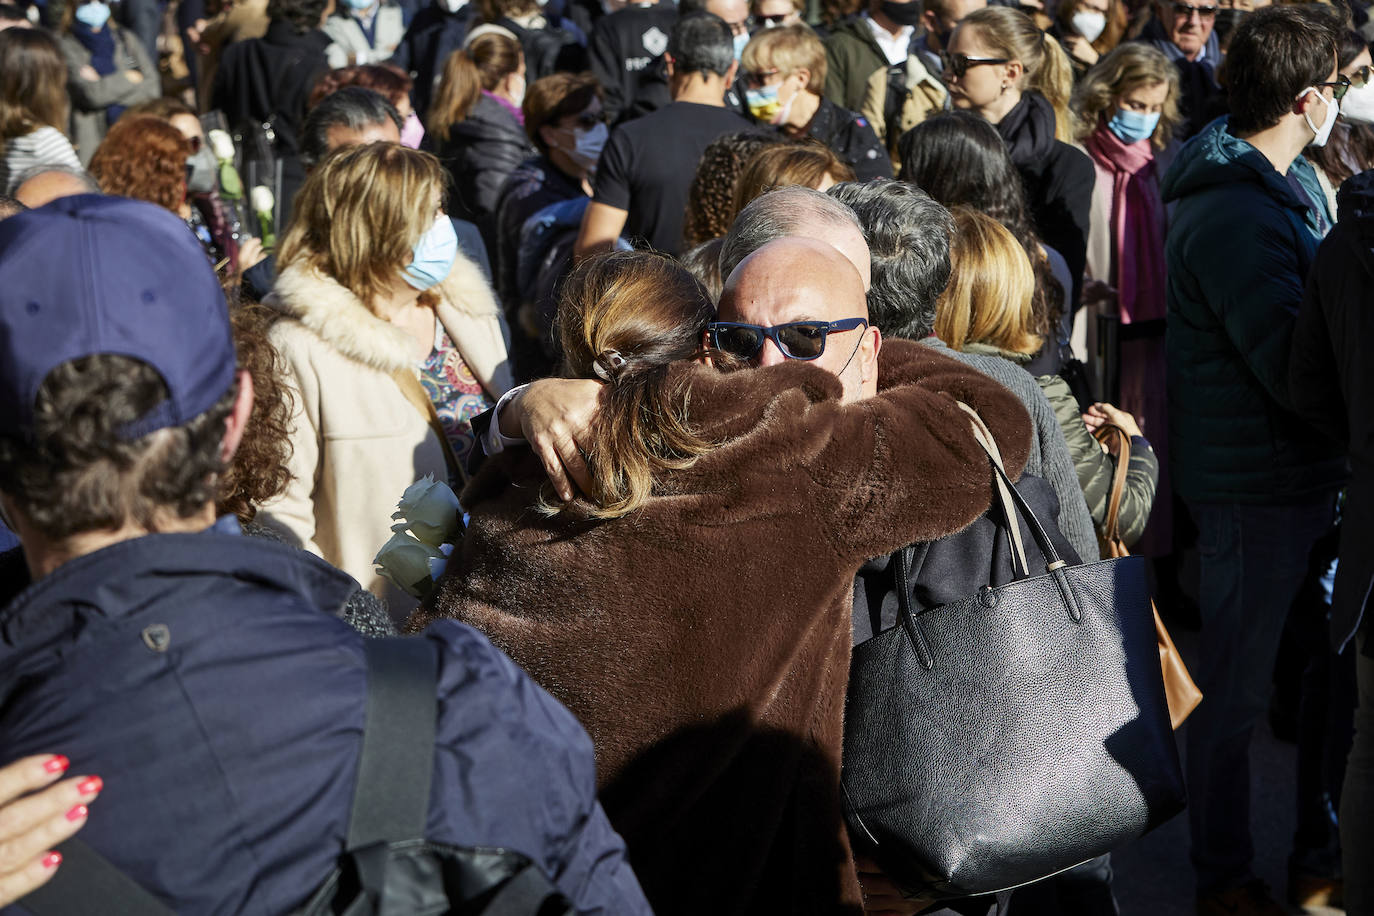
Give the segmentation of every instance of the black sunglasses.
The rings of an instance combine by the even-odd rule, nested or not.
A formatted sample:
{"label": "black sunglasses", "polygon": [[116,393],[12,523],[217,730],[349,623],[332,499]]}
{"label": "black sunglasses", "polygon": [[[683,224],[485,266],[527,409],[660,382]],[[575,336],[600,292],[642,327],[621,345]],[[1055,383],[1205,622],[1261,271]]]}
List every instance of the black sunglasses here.
{"label": "black sunglasses", "polygon": [[1316,87],[1333,87],[1333,100],[1340,101],[1351,87],[1353,81],[1343,74],[1338,76],[1337,80],[1328,82],[1321,82],[1313,84]]}
{"label": "black sunglasses", "polygon": [[727,322],[712,322],[708,327],[711,344],[714,348],[742,359],[751,359],[759,353],[766,339],[771,339],[786,358],[797,360],[815,360],[824,353],[827,335],[832,332],[842,332],[869,325],[865,318],[851,318],[833,322],[819,321],[799,321],[768,327],[745,323]]}
{"label": "black sunglasses", "polygon": [[1176,17],[1187,18],[1194,12],[1198,13],[1199,17],[1204,19],[1213,18],[1218,14],[1218,7],[1214,5],[1197,6],[1191,5],[1185,2],[1175,2],[1171,4]]}
{"label": "black sunglasses", "polygon": [[941,58],[944,71],[958,78],[962,78],[970,67],[982,65],[989,65],[1009,63],[1011,59],[1003,58],[971,57],[961,53],[942,53]]}

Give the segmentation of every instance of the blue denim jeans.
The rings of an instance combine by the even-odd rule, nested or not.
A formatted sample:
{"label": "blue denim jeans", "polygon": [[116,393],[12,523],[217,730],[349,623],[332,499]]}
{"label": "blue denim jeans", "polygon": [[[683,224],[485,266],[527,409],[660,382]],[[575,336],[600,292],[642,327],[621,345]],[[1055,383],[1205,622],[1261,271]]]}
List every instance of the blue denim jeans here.
{"label": "blue denim jeans", "polygon": [[1345,773],[1345,786],[1342,793],[1340,830],[1344,865],[1345,886],[1344,893],[1347,916],[1374,916],[1374,845],[1374,632],[1374,624],[1367,609],[1362,629],[1355,645],[1348,646],[1345,652],[1354,652],[1358,687],[1358,705],[1355,718],[1355,737]]}
{"label": "blue denim jeans", "polygon": [[1199,532],[1201,638],[1199,664],[1193,673],[1204,699],[1187,724],[1187,772],[1192,857],[1199,893],[1228,888],[1252,878],[1253,847],[1250,828],[1250,788],[1249,746],[1254,727],[1267,710],[1276,651],[1289,609],[1308,570],[1312,546],[1335,522],[1335,492],[1277,506],[1196,503],[1188,505]]}

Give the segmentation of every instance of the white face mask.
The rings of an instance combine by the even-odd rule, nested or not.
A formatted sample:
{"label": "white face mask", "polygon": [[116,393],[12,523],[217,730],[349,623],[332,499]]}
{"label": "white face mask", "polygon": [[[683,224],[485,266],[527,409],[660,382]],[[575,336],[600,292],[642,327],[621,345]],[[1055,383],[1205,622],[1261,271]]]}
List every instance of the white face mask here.
{"label": "white face mask", "polygon": [[455,13],[467,5],[468,0],[439,0],[440,6],[450,13]]}
{"label": "white face mask", "polygon": [[1321,147],[1325,145],[1334,127],[1340,111],[1339,103],[1335,100],[1326,98],[1319,89],[1312,87],[1307,87],[1297,97],[1300,101],[1307,93],[1314,93],[1326,106],[1326,116],[1320,128],[1313,124],[1308,114],[1304,111],[1304,118],[1308,127],[1314,131],[1315,135],[1311,145]]}
{"label": "white face mask", "polygon": [[516,75],[512,75],[508,84],[508,92],[513,103],[517,108],[522,106],[526,90],[526,80],[524,76]]}
{"label": "white face mask", "polygon": [[1081,10],[1071,15],[1071,23],[1075,31],[1089,43],[1093,42],[1104,32],[1106,24],[1106,17],[1104,13],[1091,10]]}
{"label": "white face mask", "polygon": [[1352,122],[1368,124],[1374,124],[1374,83],[1370,83],[1361,87],[1349,89],[1342,100],[1340,114],[1345,119]]}

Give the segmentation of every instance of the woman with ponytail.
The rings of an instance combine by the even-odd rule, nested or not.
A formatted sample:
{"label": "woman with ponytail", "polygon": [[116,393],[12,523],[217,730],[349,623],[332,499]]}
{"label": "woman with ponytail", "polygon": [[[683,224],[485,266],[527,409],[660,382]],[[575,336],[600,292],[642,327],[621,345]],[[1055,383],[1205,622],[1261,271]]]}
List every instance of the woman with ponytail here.
{"label": "woman with ponytail", "polygon": [[565,282],[558,314],[566,378],[539,382],[503,406],[497,428],[510,435],[539,392],[564,386],[600,392],[588,434],[575,437],[590,472],[580,495],[562,501],[549,484],[536,449],[510,446],[487,460],[461,495],[471,523],[436,590],[411,620],[411,630],[442,617],[454,617],[479,629],[576,715],[592,737],[602,804],[623,839],[647,897],[659,916],[774,913],[819,916],[860,910],[862,899],[843,824],[839,779],[844,697],[852,635],[852,581],[864,560],[966,524],[991,499],[987,467],[953,398],[974,404],[1018,469],[1028,453],[1029,421],[1019,403],[995,382],[918,344],[896,340],[881,344],[861,316],[867,311],[860,272],[835,249],[807,237],[764,244],[728,276],[721,316],[780,323],[774,328],[734,322],[711,325],[717,311],[704,287],[678,263],[654,252],[614,252],[582,262]]}
{"label": "woman with ponytail", "polygon": [[1069,144],[1075,137],[1074,120],[1069,105],[1074,80],[1069,58],[1056,40],[1044,34],[1026,14],[1007,7],[990,6],[967,15],[953,33],[945,58],[945,79],[955,108],[972,110],[998,128],[1022,179],[1035,226],[1043,241],[1062,254],[1071,271],[1070,312],[1078,306],[1085,260],[1095,173],[1089,157]]}
{"label": "woman with ponytail", "polygon": [[479,26],[464,48],[450,55],[427,119],[429,144],[452,178],[451,214],[477,223],[489,252],[497,250],[495,216],[502,184],[523,161],[537,152],[524,132],[522,106],[526,88],[524,63],[520,44],[510,32],[497,26]]}

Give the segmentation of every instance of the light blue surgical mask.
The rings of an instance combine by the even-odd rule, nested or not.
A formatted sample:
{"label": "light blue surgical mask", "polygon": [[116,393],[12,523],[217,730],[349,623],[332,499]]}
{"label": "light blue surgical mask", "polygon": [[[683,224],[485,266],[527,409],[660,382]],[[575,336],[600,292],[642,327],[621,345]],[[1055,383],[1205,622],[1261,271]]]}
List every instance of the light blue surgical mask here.
{"label": "light blue surgical mask", "polygon": [[94,31],[100,30],[107,22],[111,13],[110,7],[105,2],[90,2],[78,6],[74,12],[75,19]]}
{"label": "light blue surgical mask", "polygon": [[1108,124],[1109,130],[1125,143],[1136,143],[1148,139],[1153,135],[1160,119],[1160,112],[1148,114],[1122,109],[1118,109]]}
{"label": "light blue surgical mask", "polygon": [[442,282],[447,278],[457,257],[458,240],[451,221],[445,213],[439,213],[432,227],[426,231],[414,246],[412,260],[403,271],[406,282],[417,290],[425,291]]}
{"label": "light blue surgical mask", "polygon": [[350,9],[356,12],[363,12],[370,8],[376,0],[344,0],[345,5]]}
{"label": "light blue surgical mask", "polygon": [[734,57],[736,61],[740,60],[744,49],[748,44],[752,36],[747,32],[733,36],[733,45]]}

